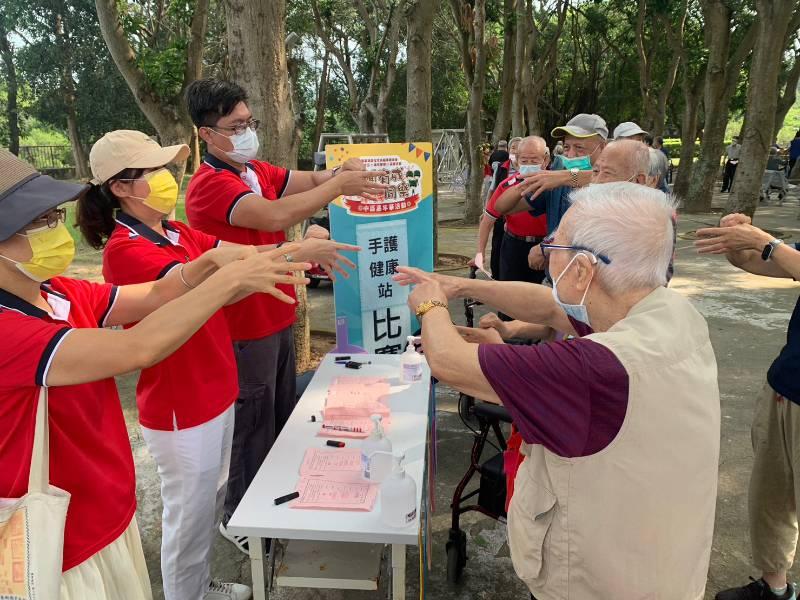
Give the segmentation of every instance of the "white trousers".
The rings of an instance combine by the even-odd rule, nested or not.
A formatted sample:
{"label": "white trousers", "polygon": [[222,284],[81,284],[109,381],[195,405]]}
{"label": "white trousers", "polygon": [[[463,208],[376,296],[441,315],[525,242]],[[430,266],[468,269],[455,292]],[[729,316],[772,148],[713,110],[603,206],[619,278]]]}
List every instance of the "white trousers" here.
{"label": "white trousers", "polygon": [[161,566],[165,600],[201,600],[210,582],[211,550],[225,496],[229,467],[234,421],[234,408],[232,404],[224,413],[206,423],[187,429],[168,431],[153,430],[142,427],[143,437],[156,463],[161,481],[161,494],[163,505],[162,528]]}

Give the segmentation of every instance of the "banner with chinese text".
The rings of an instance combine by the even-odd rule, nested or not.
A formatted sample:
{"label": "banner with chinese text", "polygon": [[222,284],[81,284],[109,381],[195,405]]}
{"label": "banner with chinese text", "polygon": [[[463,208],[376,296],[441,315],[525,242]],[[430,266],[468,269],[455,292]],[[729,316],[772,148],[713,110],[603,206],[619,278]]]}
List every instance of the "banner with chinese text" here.
{"label": "banner with chinese text", "polygon": [[368,171],[386,171],[379,181],[388,185],[383,195],[376,198],[341,196],[329,205],[332,238],[339,242],[356,244],[363,248],[357,256],[357,272],[348,279],[338,278],[334,286],[335,307],[337,326],[337,349],[349,351],[360,349],[372,353],[399,353],[405,348],[406,336],[411,335],[419,328],[406,303],[410,291],[391,280],[397,266],[410,265],[429,271],[433,270],[433,199],[431,143],[399,143],[394,144],[351,144],[326,146],[327,168],[333,168],[354,157],[362,159]]}

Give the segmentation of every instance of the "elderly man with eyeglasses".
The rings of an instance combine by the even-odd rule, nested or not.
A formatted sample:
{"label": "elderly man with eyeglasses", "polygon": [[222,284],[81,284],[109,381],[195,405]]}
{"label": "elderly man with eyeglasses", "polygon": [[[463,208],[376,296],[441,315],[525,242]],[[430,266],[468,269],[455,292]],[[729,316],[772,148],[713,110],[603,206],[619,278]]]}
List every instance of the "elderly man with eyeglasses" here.
{"label": "elderly man with eyeglasses", "polygon": [[[661,192],[630,183],[596,184],[576,192],[551,244],[543,246],[554,288],[529,283],[468,280],[402,268],[397,281],[414,286],[408,302],[421,320],[423,344],[433,375],[455,389],[490,402],[504,404],[524,438],[525,459],[519,471],[508,517],[509,542],[514,569],[538,600],[558,600],[573,598],[698,600],[703,598],[713,534],[719,448],[720,412],[716,362],[706,322],[686,298],[664,286],[672,245],[672,201]],[[577,334],[577,339],[526,346],[469,343],[463,340],[451,321],[446,301],[467,295],[517,318]]]}

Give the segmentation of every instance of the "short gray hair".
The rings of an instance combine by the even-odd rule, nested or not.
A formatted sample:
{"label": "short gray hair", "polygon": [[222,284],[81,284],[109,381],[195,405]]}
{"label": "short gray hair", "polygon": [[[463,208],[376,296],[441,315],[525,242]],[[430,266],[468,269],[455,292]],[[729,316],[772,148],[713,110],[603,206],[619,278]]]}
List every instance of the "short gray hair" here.
{"label": "short gray hair", "polygon": [[668,174],[669,168],[669,163],[665,154],[661,151],[657,149],[649,148],[649,167],[647,172],[647,176],[654,177],[658,176],[664,178]]}
{"label": "short gray hair", "polygon": [[609,265],[597,260],[597,280],[611,295],[634,289],[652,289],[665,285],[668,266],[674,250],[673,240],[675,203],[671,197],[657,190],[629,182],[614,182],[587,186],[572,193],[572,206],[565,215],[565,223],[559,228],[567,238],[570,245],[583,246],[610,259]]}
{"label": "short gray hair", "polygon": [[518,147],[518,152],[520,147],[524,144],[533,143],[537,143],[542,145],[544,148],[545,157],[550,155],[550,151],[546,141],[543,137],[535,135],[531,135],[520,139]]}

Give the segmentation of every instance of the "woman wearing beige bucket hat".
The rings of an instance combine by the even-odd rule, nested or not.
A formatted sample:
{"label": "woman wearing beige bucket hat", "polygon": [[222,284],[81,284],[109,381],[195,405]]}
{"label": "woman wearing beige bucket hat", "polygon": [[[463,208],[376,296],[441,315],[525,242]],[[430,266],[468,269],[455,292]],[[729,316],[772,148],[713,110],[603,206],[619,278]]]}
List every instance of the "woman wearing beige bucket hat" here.
{"label": "woman wearing beige bucket hat", "polygon": [[[288,262],[285,255],[295,250],[290,245],[268,254],[233,248],[213,256],[206,255],[154,283],[120,286],[92,283],[61,276],[73,260],[75,245],[64,223],[65,211],[59,206],[84,194],[86,186],[52,180],[5,150],[0,150],[0,407],[0,429],[9,433],[0,440],[0,498],[24,498],[31,464],[39,391],[45,389],[49,414],[49,484],[70,494],[64,530],[60,590],[60,600],[149,600],[152,596],[135,517],[135,474],[127,430],[113,376],[152,366],[174,352],[225,304],[248,293],[267,292],[284,301],[293,301],[275,288],[276,284],[308,282],[298,271],[309,269],[309,264]],[[38,556],[29,556],[26,544],[18,544],[13,574],[37,564]],[[26,581],[4,580],[5,587],[19,585],[17,596],[41,598],[26,591]],[[47,531],[50,544],[62,545],[57,531]],[[139,322],[125,331],[103,327]],[[197,288],[189,290],[183,283],[180,274]]]}
{"label": "woman wearing beige bucket hat", "polygon": [[[210,576],[211,550],[226,491],[234,422],[234,406],[239,390],[233,344],[223,312],[219,311],[184,345],[160,363],[142,371],[137,388],[137,406],[144,440],[159,469],[163,507],[162,524],[161,566],[165,600],[246,600],[252,591],[242,584],[214,582]],[[190,150],[184,144],[164,148],[140,131],[119,130],[108,133],[97,141],[89,154],[94,186],[78,203],[78,222],[85,238],[95,248],[103,248],[103,273],[107,283],[132,284],[155,280],[180,270],[206,253],[225,252],[238,247],[168,218],[178,200],[178,185],[165,165],[186,158]],[[314,260],[329,268],[343,270],[339,263],[353,264],[337,253],[358,248],[317,238],[302,241],[292,254],[296,258]],[[191,278],[184,277],[187,287],[195,284]],[[263,246],[258,250],[271,250],[275,246]]]}

